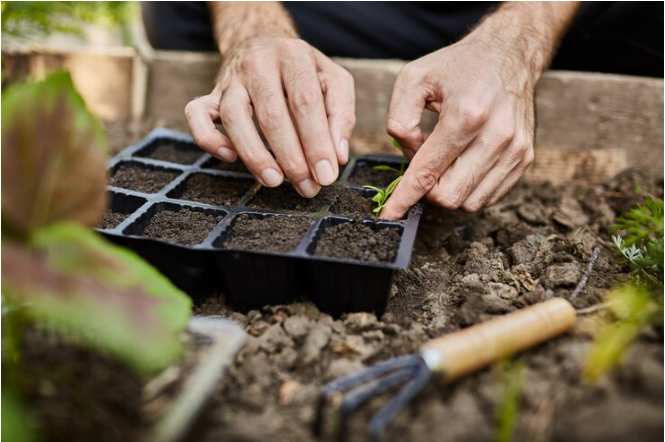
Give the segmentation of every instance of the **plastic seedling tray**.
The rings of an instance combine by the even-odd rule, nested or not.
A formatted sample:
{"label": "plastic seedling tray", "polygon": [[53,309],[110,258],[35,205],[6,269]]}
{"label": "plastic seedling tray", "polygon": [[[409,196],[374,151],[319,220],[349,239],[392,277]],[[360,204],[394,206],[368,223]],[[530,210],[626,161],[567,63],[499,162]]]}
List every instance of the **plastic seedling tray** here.
{"label": "plastic seedling tray", "polygon": [[[97,229],[114,242],[129,247],[154,265],[176,285],[193,296],[204,296],[215,291],[222,291],[236,308],[243,311],[270,305],[294,302],[306,298],[311,299],[321,310],[334,316],[353,311],[369,311],[381,315],[385,309],[395,271],[408,267],[422,209],[420,205],[413,207],[403,221],[378,220],[372,217],[354,218],[330,211],[335,201],[326,194],[347,187],[369,199],[374,193],[348,181],[359,168],[381,163],[399,167],[401,158],[394,156],[362,156],[351,159],[333,189],[327,188],[313,201],[303,199],[289,208],[288,200],[273,192],[288,192],[289,183],[276,189],[264,189],[240,164],[226,165],[199,150],[189,135],[160,128],[154,130],[142,141],[125,149],[110,161],[111,184],[108,188],[111,199],[109,210],[123,219],[116,225]],[[373,233],[390,228],[396,233],[384,232],[396,241],[393,260],[371,261],[316,255],[326,230],[350,222],[367,226]],[[273,250],[268,230],[258,230],[250,235],[250,241],[269,243],[265,248],[238,247],[233,243],[239,223],[246,227],[247,220],[263,220],[270,223],[294,223],[294,234],[289,247],[283,250]],[[139,180],[113,175],[127,166],[138,168]],[[179,225],[197,230],[183,239],[170,237]],[[155,234],[150,226],[156,222],[164,230]],[[202,195],[201,189],[211,188],[210,195]],[[150,180],[155,173],[157,186]],[[165,175],[170,180],[162,186]]]}

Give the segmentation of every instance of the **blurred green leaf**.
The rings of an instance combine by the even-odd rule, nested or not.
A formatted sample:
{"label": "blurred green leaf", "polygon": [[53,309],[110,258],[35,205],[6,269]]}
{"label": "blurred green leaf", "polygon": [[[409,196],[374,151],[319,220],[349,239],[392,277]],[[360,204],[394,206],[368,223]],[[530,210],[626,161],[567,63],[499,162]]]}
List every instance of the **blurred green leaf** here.
{"label": "blurred green leaf", "polygon": [[503,397],[498,409],[498,428],[496,438],[497,442],[508,442],[512,440],[522,398],[523,385],[526,368],[523,362],[505,359],[501,361],[500,369],[500,381],[503,392]]}
{"label": "blurred green leaf", "polygon": [[589,354],[585,370],[585,376],[591,380],[596,380],[616,364],[620,363],[621,358],[630,343],[638,336],[640,332],[658,316],[662,316],[662,306],[656,304],[645,287],[632,284],[626,284],[612,291],[607,298],[611,306],[611,312],[616,320],[609,321],[602,326]]}
{"label": "blurred green leaf", "polygon": [[152,372],[170,364],[179,353],[178,333],[185,328],[191,312],[191,302],[189,297],[176,288],[156,270],[132,252],[109,243],[95,233],[78,225],[69,223],[50,226],[37,233],[31,242],[32,251],[12,242],[2,241],[2,291],[13,302],[19,302],[24,306],[23,313],[42,324],[75,336],[96,349],[110,352],[143,372]]}
{"label": "blurred green leaf", "polygon": [[2,415],[2,425],[1,436],[2,440],[14,442],[31,442],[35,440],[35,435],[30,425],[30,421],[25,409],[13,394],[4,385],[1,393]]}
{"label": "blurred green leaf", "polygon": [[2,216],[6,228],[3,233],[10,231],[19,237],[26,238],[47,225],[61,221],[73,221],[92,226],[97,223],[106,205],[106,140],[101,124],[86,108],[81,96],[75,91],[69,73],[56,73],[41,81],[30,81],[9,87],[2,93]]}
{"label": "blurred green leaf", "polygon": [[28,1],[24,2],[14,1],[2,1],[2,40],[23,40],[41,37],[58,32],[79,35],[83,35],[83,24],[93,24],[109,28],[125,26],[131,19],[133,12],[133,2],[121,1],[94,1],[90,2],[74,1]]}
{"label": "blurred green leaf", "polygon": [[392,171],[398,173],[399,173],[399,169],[396,168],[391,166],[385,165],[375,165],[377,166],[373,166],[372,169],[380,171]]}

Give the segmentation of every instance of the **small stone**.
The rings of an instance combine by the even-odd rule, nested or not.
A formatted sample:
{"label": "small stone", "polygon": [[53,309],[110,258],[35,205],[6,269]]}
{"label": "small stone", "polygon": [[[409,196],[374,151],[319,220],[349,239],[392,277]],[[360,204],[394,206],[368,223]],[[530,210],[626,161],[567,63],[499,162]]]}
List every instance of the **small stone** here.
{"label": "small stone", "polygon": [[258,339],[260,348],[270,353],[276,352],[286,347],[293,346],[293,342],[285,332],[280,324],[274,324],[267,329]]}
{"label": "small stone", "polygon": [[564,196],[554,213],[552,219],[559,224],[572,230],[574,229],[588,224],[590,220],[588,216],[584,212],[581,206],[577,200],[570,196]]}
{"label": "small stone", "polygon": [[300,385],[297,381],[291,380],[285,382],[280,386],[279,391],[279,403],[282,405],[289,405],[292,401],[295,394]]}
{"label": "small stone", "polygon": [[244,326],[248,325],[248,320],[247,316],[237,312],[233,312],[229,317],[229,319],[234,321]]}
{"label": "small stone", "polygon": [[492,296],[496,296],[503,299],[511,300],[517,298],[518,291],[513,287],[506,284],[491,282],[487,284],[487,288],[488,294]]}
{"label": "small stone", "polygon": [[261,317],[261,313],[257,310],[251,310],[247,313],[247,317],[250,323],[260,318]]}
{"label": "small stone", "polygon": [[571,286],[576,284],[580,278],[581,274],[579,264],[576,262],[566,262],[568,263],[556,264],[551,266],[546,269],[543,276],[543,283],[546,288],[553,288],[559,286]]}
{"label": "small stone", "polygon": [[353,331],[357,332],[367,330],[374,328],[377,324],[377,319],[375,315],[363,312],[355,313],[347,314],[344,320],[346,327]]}
{"label": "small stone", "polygon": [[368,341],[382,341],[384,338],[384,333],[380,330],[370,330],[372,331],[367,331],[362,333],[363,338]]}
{"label": "small stone", "polygon": [[270,328],[270,324],[260,319],[256,321],[251,323],[247,328],[248,333],[252,335],[253,336],[261,336],[264,332]]}
{"label": "small stone", "polygon": [[547,218],[547,212],[544,206],[538,201],[533,202],[528,202],[521,205],[517,208],[517,214],[524,220],[531,224],[536,225],[545,225]]}
{"label": "small stone", "polygon": [[304,364],[308,365],[316,361],[319,357],[323,349],[329,342],[332,331],[330,325],[317,323],[311,327],[311,329],[304,342],[301,352],[301,359]]}
{"label": "small stone", "polygon": [[297,341],[304,338],[310,329],[311,325],[311,321],[307,317],[301,316],[291,316],[284,321],[284,328],[287,334]]}

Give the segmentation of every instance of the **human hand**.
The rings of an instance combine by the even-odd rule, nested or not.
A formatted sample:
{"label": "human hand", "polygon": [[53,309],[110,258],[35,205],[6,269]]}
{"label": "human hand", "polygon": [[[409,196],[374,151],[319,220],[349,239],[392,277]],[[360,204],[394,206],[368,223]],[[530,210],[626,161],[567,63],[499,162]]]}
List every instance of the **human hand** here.
{"label": "human hand", "polygon": [[[399,219],[423,196],[442,207],[451,210],[459,208],[471,212],[496,203],[513,187],[535,158],[533,145],[535,128],[534,88],[543,71],[550,61],[557,45],[579,9],[579,2],[556,2],[552,3],[508,2],[487,18],[469,35],[457,43],[407,64],[401,69],[395,84],[387,118],[387,132],[398,140],[412,162],[380,215],[383,219]],[[439,113],[439,119],[430,137],[425,141],[419,124],[425,108]]]}
{"label": "human hand", "polygon": [[[239,156],[248,169],[265,187],[278,187],[286,176],[303,197],[313,197],[319,192],[321,185],[329,185],[337,179],[340,165],[347,164],[349,152],[348,142],[355,125],[355,96],[353,79],[349,72],[303,41],[296,38],[270,36],[251,38],[231,48],[226,52],[217,85],[210,94],[191,101],[185,108],[185,114],[196,143],[204,150],[223,161],[232,162]],[[275,156],[267,150],[252,120],[254,114]],[[220,120],[227,132],[228,137],[219,132],[213,124]],[[294,126],[290,111],[296,121]]]}
{"label": "human hand", "polygon": [[[410,165],[381,214],[382,218],[401,218],[422,196],[446,209],[458,209],[473,212],[498,201],[512,188],[534,159],[534,106],[533,91],[535,83],[526,63],[507,54],[499,53],[475,38],[467,38],[454,45],[435,52],[404,66],[397,78],[388,114],[387,127],[389,134],[398,140],[407,155],[412,159]],[[425,142],[419,125],[424,108],[439,112],[439,119],[431,135]]]}

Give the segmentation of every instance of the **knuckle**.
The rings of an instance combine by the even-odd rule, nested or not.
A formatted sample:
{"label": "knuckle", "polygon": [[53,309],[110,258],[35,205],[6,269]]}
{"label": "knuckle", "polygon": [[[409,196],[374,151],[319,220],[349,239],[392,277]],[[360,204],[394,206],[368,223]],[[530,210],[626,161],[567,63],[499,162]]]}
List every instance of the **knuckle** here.
{"label": "knuckle", "polygon": [[342,122],[348,126],[352,128],[355,127],[357,121],[355,112],[351,111],[347,111],[339,114],[339,117]]}
{"label": "knuckle", "polygon": [[286,112],[279,103],[274,100],[269,100],[266,102],[261,104],[256,110],[258,119],[266,129],[274,129],[282,125],[286,116]]}
{"label": "knuckle", "polygon": [[458,209],[461,205],[463,201],[460,201],[460,197],[458,195],[451,193],[447,192],[437,196],[436,201],[440,206],[446,209],[450,210],[454,210]]}
{"label": "knuckle", "polygon": [[293,105],[296,110],[308,110],[314,107],[320,103],[322,99],[321,94],[316,91],[312,89],[303,89],[295,92],[292,101]]}
{"label": "knuckle", "polygon": [[279,47],[280,51],[289,56],[301,56],[305,52],[309,52],[310,49],[308,44],[304,41],[300,39],[285,39],[279,43]]}
{"label": "knuckle", "polygon": [[399,140],[403,140],[416,135],[418,128],[416,127],[409,128],[397,119],[389,117],[386,122],[386,126],[388,134],[395,138]]}
{"label": "knuckle", "polygon": [[460,103],[457,110],[458,115],[460,119],[461,127],[468,132],[473,132],[479,129],[488,119],[488,108],[479,101],[475,100],[467,100]]}
{"label": "knuckle", "polygon": [[418,64],[413,62],[410,62],[403,65],[398,74],[398,78],[412,79],[421,77],[422,71]]}
{"label": "knuckle", "polygon": [[288,160],[278,162],[284,173],[293,181],[299,181],[308,177],[309,175],[309,171],[307,165],[298,161],[287,159]]}
{"label": "knuckle", "polygon": [[513,164],[517,164],[523,161],[528,149],[526,143],[516,143],[507,153],[509,162]]}
{"label": "knuckle", "polygon": [[203,148],[212,148],[216,147],[215,144],[217,137],[215,137],[215,134],[209,132],[204,134],[195,134],[193,135],[195,143],[199,146]]}
{"label": "knuckle", "polygon": [[463,210],[469,213],[474,213],[478,211],[484,206],[483,202],[479,199],[474,199],[472,200],[468,200],[463,203],[461,207]]}
{"label": "knuckle", "polygon": [[242,60],[240,64],[242,70],[252,73],[257,73],[261,70],[262,58],[260,55],[255,52],[253,52],[246,55]]}
{"label": "knuckle", "polygon": [[239,110],[234,101],[229,99],[223,100],[220,104],[220,109],[219,113],[222,124],[226,126],[228,125],[232,125],[236,122]]}
{"label": "knuckle", "polygon": [[532,165],[535,159],[535,152],[533,148],[528,148],[525,153],[523,157],[523,159],[524,167],[527,168]]}
{"label": "knuckle", "polygon": [[192,115],[198,105],[197,104],[197,99],[190,101],[185,107],[184,112],[185,116],[189,121],[192,117]]}
{"label": "knuckle", "polygon": [[423,169],[416,172],[414,179],[413,185],[415,189],[419,192],[423,194],[428,192],[436,183],[438,179],[437,174],[433,170],[429,169]]}

